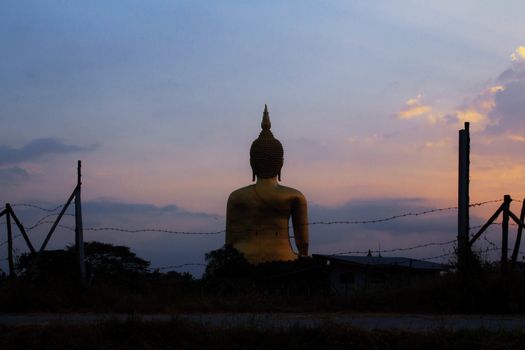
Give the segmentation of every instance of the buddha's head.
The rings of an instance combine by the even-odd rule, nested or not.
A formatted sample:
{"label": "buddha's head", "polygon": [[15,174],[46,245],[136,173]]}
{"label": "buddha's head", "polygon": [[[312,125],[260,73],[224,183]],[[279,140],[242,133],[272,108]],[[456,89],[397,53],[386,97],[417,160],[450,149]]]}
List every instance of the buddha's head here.
{"label": "buddha's head", "polygon": [[261,124],[262,131],[257,139],[253,141],[250,150],[250,164],[253,172],[252,181],[255,181],[255,175],[259,178],[272,178],[276,176],[281,180],[281,169],[283,165],[283,148],[281,142],[275,138],[270,130],[271,126],[268,110],[266,104],[265,107]]}

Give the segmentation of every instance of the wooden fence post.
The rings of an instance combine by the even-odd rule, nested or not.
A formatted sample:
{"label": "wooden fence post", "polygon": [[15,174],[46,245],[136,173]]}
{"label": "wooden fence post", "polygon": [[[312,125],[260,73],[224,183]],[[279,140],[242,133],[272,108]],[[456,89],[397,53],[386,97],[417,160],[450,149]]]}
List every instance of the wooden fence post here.
{"label": "wooden fence post", "polygon": [[470,144],[469,123],[465,122],[465,128],[459,131],[459,146],[458,179],[458,233],[457,237],[458,243],[458,269],[465,269],[467,262],[469,249],[469,176],[470,154]]}
{"label": "wooden fence post", "polygon": [[12,228],[11,225],[11,216],[10,205],[6,203],[6,215],[7,235],[8,255],[9,277],[14,277],[15,275],[14,269],[13,252]]}
{"label": "wooden fence post", "polygon": [[81,199],[81,162],[79,159],[77,169],[77,184],[75,198],[75,240],[76,248],[78,259],[80,276],[82,281],[85,281],[86,276],[85,263],[84,257],[85,257],[84,251],[83,228],[82,218]]}

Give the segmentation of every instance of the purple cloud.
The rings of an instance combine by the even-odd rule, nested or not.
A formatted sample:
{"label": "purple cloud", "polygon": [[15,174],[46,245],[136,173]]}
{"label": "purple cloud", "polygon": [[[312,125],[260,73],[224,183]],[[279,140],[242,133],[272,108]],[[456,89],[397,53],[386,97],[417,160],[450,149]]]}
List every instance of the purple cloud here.
{"label": "purple cloud", "polygon": [[20,148],[14,148],[4,145],[0,145],[0,165],[16,164],[27,161],[32,161],[47,155],[53,155],[87,151],[93,150],[97,146],[85,147],[65,144],[58,140],[53,138],[43,138],[41,139],[36,139],[31,141],[27,144]]}

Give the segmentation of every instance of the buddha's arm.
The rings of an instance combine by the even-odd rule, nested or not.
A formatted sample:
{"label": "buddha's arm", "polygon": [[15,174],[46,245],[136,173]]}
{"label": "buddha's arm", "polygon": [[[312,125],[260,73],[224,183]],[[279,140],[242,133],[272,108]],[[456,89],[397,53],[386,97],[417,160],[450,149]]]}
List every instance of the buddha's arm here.
{"label": "buddha's arm", "polygon": [[308,249],[309,239],[308,224],[307,203],[305,198],[301,193],[293,202],[291,214],[295,240],[300,256],[308,256]]}
{"label": "buddha's arm", "polygon": [[228,199],[227,203],[226,222],[226,236],[225,243],[230,245],[233,244],[232,229],[232,213],[233,201],[231,195]]}

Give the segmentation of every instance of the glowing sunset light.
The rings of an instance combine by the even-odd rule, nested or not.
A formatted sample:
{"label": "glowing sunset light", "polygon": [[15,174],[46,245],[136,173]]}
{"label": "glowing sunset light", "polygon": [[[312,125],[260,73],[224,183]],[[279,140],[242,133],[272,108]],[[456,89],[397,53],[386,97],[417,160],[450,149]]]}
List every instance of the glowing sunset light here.
{"label": "glowing sunset light", "polygon": [[[0,63],[0,195],[5,203],[36,202],[57,206],[67,198],[76,180],[76,160],[83,160],[83,201],[92,205],[86,217],[93,226],[116,221],[141,226],[156,225],[155,217],[164,227],[223,229],[228,194],[251,181],[249,145],[259,135],[261,110],[268,104],[274,136],[284,145],[283,184],[302,190],[317,219],[370,217],[457,204],[458,131],[466,121],[471,123],[471,197],[473,201],[501,198],[505,194],[525,198],[525,166],[522,147],[525,140],[525,45],[523,40],[525,3],[506,5],[471,0],[462,2],[351,2],[345,1],[296,3],[283,1],[251,2],[68,2],[10,1],[0,4],[2,56]],[[451,213],[444,228],[436,215],[430,229],[423,220],[416,226],[339,227],[324,231],[311,230],[311,250],[327,252],[336,246],[389,244],[455,235],[455,219]],[[129,238],[150,255],[163,250],[162,258],[200,256],[223,239],[176,242],[173,237],[141,235]],[[491,209],[477,208],[478,222]],[[119,239],[102,233],[94,238]]]}
{"label": "glowing sunset light", "polygon": [[401,119],[411,119],[419,117],[427,114],[431,112],[430,106],[424,105],[421,104],[421,95],[419,95],[415,98],[407,100],[406,104],[398,114]]}
{"label": "glowing sunset light", "polygon": [[512,61],[519,61],[523,59],[525,59],[525,46],[521,46],[517,48],[514,53],[511,54],[511,57]]}

